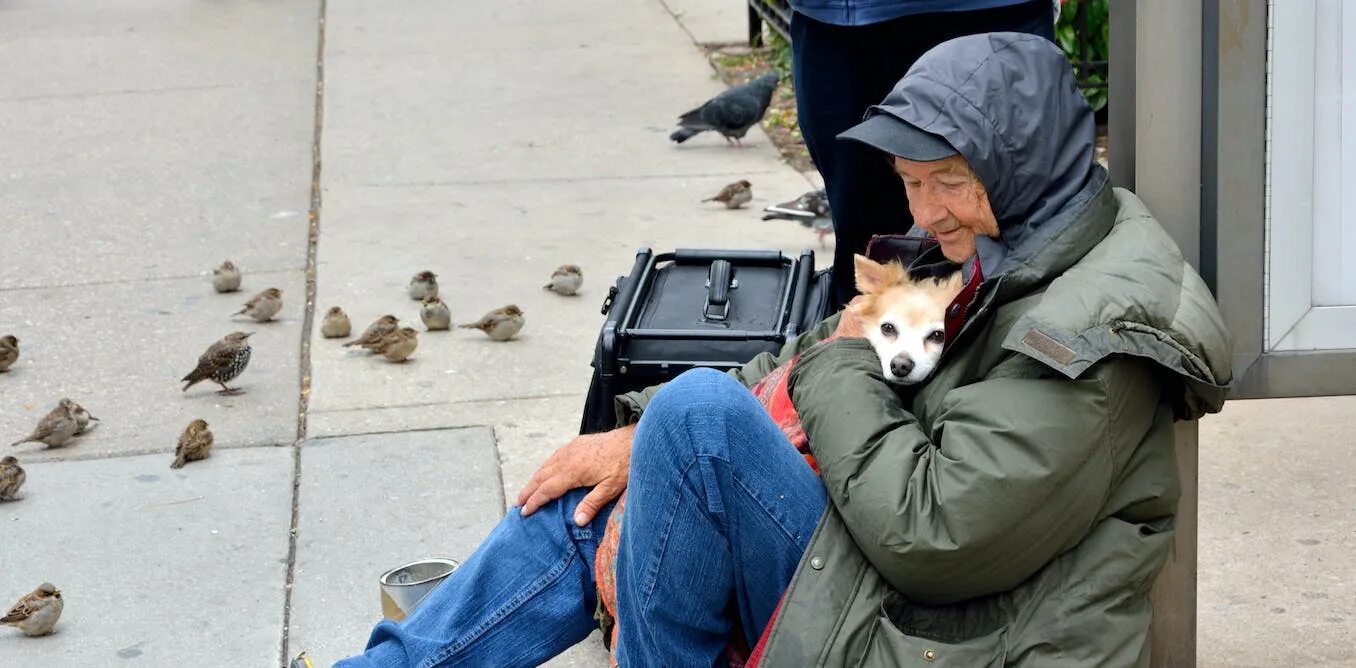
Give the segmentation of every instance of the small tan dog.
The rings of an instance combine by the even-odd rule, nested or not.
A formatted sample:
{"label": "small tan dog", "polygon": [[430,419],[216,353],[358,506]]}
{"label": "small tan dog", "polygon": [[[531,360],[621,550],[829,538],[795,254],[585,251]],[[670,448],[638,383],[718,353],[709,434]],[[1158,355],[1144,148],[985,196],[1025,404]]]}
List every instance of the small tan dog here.
{"label": "small tan dog", "polygon": [[945,278],[912,280],[899,262],[880,264],[857,254],[854,258],[855,279],[858,290],[863,294],[850,306],[860,319],[863,337],[868,339],[880,357],[884,377],[887,381],[903,384],[915,384],[923,381],[931,374],[941,355],[945,339],[945,315],[947,309],[964,287],[963,275],[958,271]]}

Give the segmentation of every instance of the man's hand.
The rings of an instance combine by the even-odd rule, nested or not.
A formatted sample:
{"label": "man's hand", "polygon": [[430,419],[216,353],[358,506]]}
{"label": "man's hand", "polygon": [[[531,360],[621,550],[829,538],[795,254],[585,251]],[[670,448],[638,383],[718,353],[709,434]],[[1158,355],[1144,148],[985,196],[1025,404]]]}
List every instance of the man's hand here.
{"label": "man's hand", "polygon": [[849,302],[841,313],[839,323],[832,335],[833,338],[860,338],[864,337],[861,318],[858,313],[865,299],[864,296],[859,295]]}
{"label": "man's hand", "polygon": [[521,506],[521,515],[527,516],[572,489],[583,487],[594,487],[575,508],[574,522],[580,526],[588,524],[602,507],[619,496],[626,488],[635,424],[611,431],[594,434],[579,435],[553,453],[540,467],[518,495],[516,503]]}

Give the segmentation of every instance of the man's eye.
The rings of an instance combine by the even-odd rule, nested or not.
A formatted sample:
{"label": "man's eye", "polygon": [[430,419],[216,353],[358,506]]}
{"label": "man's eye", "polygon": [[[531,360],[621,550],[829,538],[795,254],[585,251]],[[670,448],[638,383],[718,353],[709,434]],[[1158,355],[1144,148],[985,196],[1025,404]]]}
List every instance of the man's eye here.
{"label": "man's eye", "polygon": [[892,338],[897,337],[897,331],[894,325],[890,323],[884,323],[880,325],[880,330],[883,335]]}
{"label": "man's eye", "polygon": [[933,330],[927,337],[926,341],[930,343],[935,343],[940,344],[944,342],[945,336],[944,330]]}
{"label": "man's eye", "polygon": [[904,179],[903,181],[905,186],[908,188],[917,188],[922,183],[917,180]]}

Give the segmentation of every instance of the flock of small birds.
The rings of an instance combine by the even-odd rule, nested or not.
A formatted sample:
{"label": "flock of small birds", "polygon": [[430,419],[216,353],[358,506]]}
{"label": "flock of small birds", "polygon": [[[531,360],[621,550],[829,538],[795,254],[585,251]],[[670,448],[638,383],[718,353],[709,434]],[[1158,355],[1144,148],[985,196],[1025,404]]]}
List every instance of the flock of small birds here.
{"label": "flock of small birds", "polygon": [[[679,144],[707,130],[719,132],[731,145],[742,146],[742,138],[765,114],[780,78],[775,71],[730,88],[680,116],[678,128],[669,138]],[[181,379],[184,391],[205,380],[221,386],[220,395],[237,395],[244,391],[226,385],[245,371],[251,357],[250,332],[235,331],[208,347],[193,370]],[[51,634],[65,606],[61,591],[46,581],[21,599],[0,620],[0,624],[13,626],[29,637]],[[38,442],[51,449],[66,446],[100,420],[70,398],[62,398],[28,435],[11,445]],[[358,346],[393,363],[407,362],[418,346],[418,330],[400,324],[398,317],[388,313],[376,319],[359,336],[344,343],[344,347]],[[785,203],[766,207],[764,219],[795,220],[819,233],[821,243],[832,226],[825,192],[817,189]],[[420,318],[428,332],[452,329],[451,310],[439,296],[437,275],[423,270],[412,277],[407,288],[408,297],[421,302]],[[492,310],[474,322],[457,326],[481,331],[495,342],[512,340],[525,326],[524,313],[517,305],[511,304]],[[171,469],[208,458],[215,440],[206,421],[195,418],[180,435]],[[283,290],[270,287],[249,298],[233,316],[245,316],[258,323],[271,322],[283,309]],[[0,502],[15,501],[27,477],[16,456],[0,457]],[[584,278],[578,265],[566,264],[555,270],[543,289],[565,296],[576,295]],[[730,209],[740,209],[752,200],[752,183],[742,178],[702,202],[716,202]],[[321,322],[321,335],[328,340],[351,337],[351,319],[339,305],[327,309]],[[242,271],[229,259],[212,271],[212,286],[217,293],[237,292],[242,284]],[[13,335],[0,336],[0,372],[6,372],[20,356],[19,340]]]}
{"label": "flock of small birds", "polygon": [[[680,144],[705,131],[717,131],[732,145],[743,146],[742,139],[749,129],[764,117],[780,79],[776,71],[760,76],[748,82],[731,87],[679,117],[679,128],[670,135],[671,140]],[[802,226],[812,229],[818,235],[821,248],[825,248],[825,238],[833,229],[825,190],[811,190],[792,200],[764,208],[763,220],[781,219],[798,221]],[[725,186],[717,194],[701,201],[719,203],[732,210],[741,208],[752,200],[752,184],[745,178]]]}
{"label": "flock of small birds", "polygon": [[[220,395],[243,394],[242,390],[226,385],[246,369],[252,352],[248,340],[253,333],[237,331],[212,344],[199,358],[196,367],[181,379],[184,391],[205,380],[221,386]],[[65,606],[60,590],[46,581],[24,597],[0,619],[0,624],[13,626],[29,637],[51,634]],[[66,447],[100,420],[72,399],[62,398],[28,435],[10,445],[38,442],[49,448]],[[401,324],[395,316],[387,313],[376,320],[360,336],[342,344],[346,347],[359,346],[394,363],[406,362],[418,346],[418,330]],[[439,295],[437,277],[432,271],[421,271],[412,277],[406,292],[410,298],[421,302],[420,317],[428,331],[444,331],[452,329],[451,311]],[[215,439],[205,420],[195,418],[181,433],[170,468],[175,469],[209,458]],[[513,339],[525,325],[523,310],[512,304],[492,310],[476,321],[458,327],[479,330],[494,341],[503,342]],[[283,309],[283,291],[269,287],[250,298],[233,316],[245,316],[260,324],[273,320]],[[0,502],[20,501],[19,491],[28,476],[15,456],[0,457]],[[574,296],[584,282],[581,267],[568,263],[557,268],[542,289],[564,296]],[[335,305],[322,316],[321,335],[329,340],[351,336],[351,320],[341,307]],[[241,270],[228,259],[212,272],[212,286],[217,293],[237,292],[242,284]],[[0,337],[0,373],[5,372],[20,358],[19,340],[11,335]]]}

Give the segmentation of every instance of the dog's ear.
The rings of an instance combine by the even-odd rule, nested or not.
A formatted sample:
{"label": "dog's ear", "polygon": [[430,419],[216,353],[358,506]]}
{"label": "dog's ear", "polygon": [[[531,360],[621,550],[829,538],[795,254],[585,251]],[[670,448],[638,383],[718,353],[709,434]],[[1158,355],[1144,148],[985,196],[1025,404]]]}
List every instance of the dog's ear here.
{"label": "dog's ear", "polygon": [[855,281],[858,292],[868,294],[879,291],[887,283],[886,267],[860,254],[855,254],[854,259]]}

